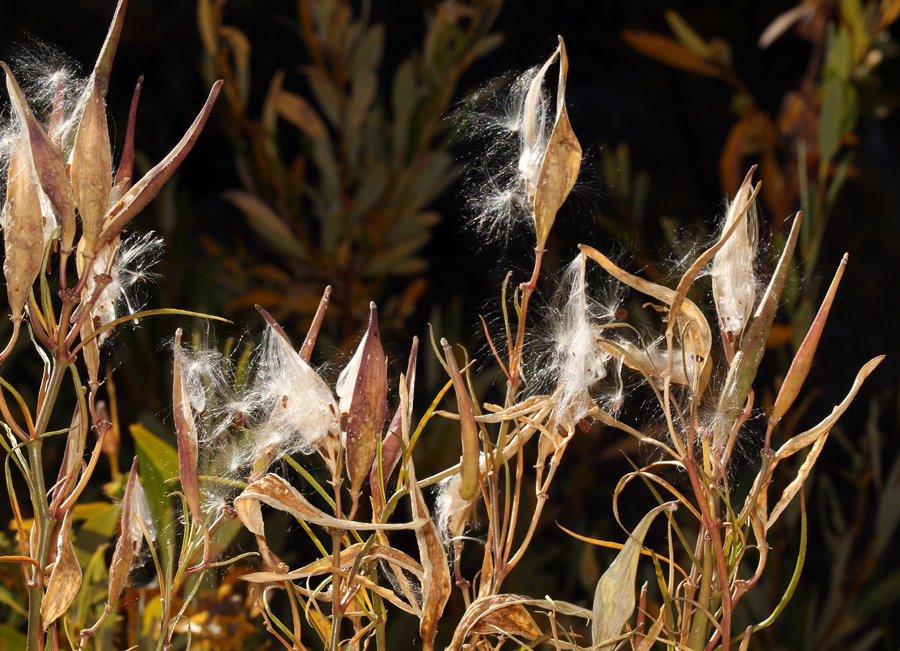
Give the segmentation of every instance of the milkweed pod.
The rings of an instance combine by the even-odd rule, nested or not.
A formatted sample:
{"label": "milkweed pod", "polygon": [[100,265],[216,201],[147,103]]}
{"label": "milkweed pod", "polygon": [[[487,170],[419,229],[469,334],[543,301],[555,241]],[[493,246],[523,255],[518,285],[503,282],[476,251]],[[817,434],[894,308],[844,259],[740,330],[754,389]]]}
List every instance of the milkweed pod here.
{"label": "milkweed pod", "polygon": [[758,218],[751,180],[752,169],[729,206],[722,224],[723,232],[728,230],[735,221],[743,221],[744,225],[737,228],[714,257],[711,268],[712,290],[723,338],[737,349],[742,334],[752,315],[756,300],[756,287],[754,267],[758,246]]}
{"label": "milkweed pod", "polygon": [[479,441],[479,430],[475,418],[473,407],[454,354],[446,339],[442,339],[441,344],[444,350],[449,374],[453,383],[457,399],[461,426],[462,454],[460,469],[459,495],[462,500],[468,501],[474,498],[480,488],[479,467],[480,446]]}
{"label": "milkweed pod", "polygon": [[183,376],[183,370],[181,344],[182,330],[178,328],[175,337],[173,371],[173,418],[176,429],[176,438],[178,451],[179,475],[183,492],[192,516],[196,520],[200,518],[201,513],[199,493],[198,466],[198,436],[189,397]]}
{"label": "milkweed pod", "polygon": [[74,190],[74,195],[81,219],[84,248],[82,255],[90,255],[101,230],[112,187],[110,142],[105,107],[102,94],[99,73],[96,69],[91,78],[89,93],[77,131],[70,160],[71,183]]}
{"label": "milkweed pod", "polygon": [[137,483],[137,474],[138,458],[135,456],[129,475],[123,497],[117,544],[110,563],[109,578],[108,601],[110,606],[117,601],[130,575],[134,562],[135,555],[140,547],[140,537],[136,541],[132,525],[132,521],[135,510],[135,487]]}
{"label": "milkweed pod", "polygon": [[22,321],[24,308],[31,288],[40,271],[43,257],[43,217],[40,202],[41,189],[32,178],[30,154],[20,138],[12,152],[7,173],[7,194],[3,212],[3,224],[5,232],[5,245],[4,274],[6,279],[8,299],[12,314],[12,321],[17,326]]}
{"label": "milkweed pod", "polygon": [[22,143],[27,147],[32,166],[30,173],[36,177],[44,196],[44,200],[48,202],[43,230],[46,239],[55,228],[55,219],[59,220],[61,227],[62,251],[70,251],[73,245],[75,233],[75,214],[73,194],[60,151],[37,121],[13,75],[5,63],[0,62],[0,66],[6,73],[6,83],[20,132]]}
{"label": "milkweed pod", "polygon": [[[382,476],[378,474],[379,466],[378,459],[374,459],[370,475],[370,484],[373,501],[376,505],[376,514],[385,506],[382,497],[382,477],[389,477],[393,471],[400,457],[402,434],[403,406],[401,401],[383,439],[381,449],[381,466]],[[415,382],[416,362],[418,347],[418,338],[414,337],[409,359],[407,372],[405,376],[407,394],[410,398],[410,412]]]}
{"label": "milkweed pod", "polygon": [[574,133],[569,119],[565,102],[565,91],[568,68],[568,60],[564,40],[559,36],[559,48],[560,64],[557,93],[555,122],[543,155],[534,193],[533,204],[538,249],[543,249],[559,209],[565,201],[574,185],[579,171],[582,157],[582,148]]}
{"label": "milkweed pod", "polygon": [[337,390],[346,458],[351,497],[356,505],[363,484],[372,466],[377,445],[377,438],[381,433],[386,415],[387,385],[387,365],[380,338],[376,305],[370,302],[370,314],[368,328],[353,357],[338,379]]}

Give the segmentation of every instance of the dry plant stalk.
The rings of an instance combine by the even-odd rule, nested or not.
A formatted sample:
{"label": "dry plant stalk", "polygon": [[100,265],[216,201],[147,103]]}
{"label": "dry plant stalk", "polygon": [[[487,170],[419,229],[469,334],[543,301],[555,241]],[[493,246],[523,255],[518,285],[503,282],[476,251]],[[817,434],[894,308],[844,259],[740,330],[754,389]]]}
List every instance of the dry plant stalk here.
{"label": "dry plant stalk", "polygon": [[[241,577],[260,589],[253,593],[267,628],[285,649],[306,649],[315,637],[330,651],[371,646],[384,651],[390,609],[397,608],[418,618],[423,649],[432,650],[441,631],[449,636],[449,649],[498,649],[510,639],[521,645],[610,650],[627,638],[636,649],[650,649],[656,642],[697,651],[747,646],[751,634],[770,624],[791,597],[791,587],[771,617],[733,637],[732,613],[766,568],[768,530],[802,489],[828,434],[881,357],[863,365],[847,397],[818,425],[771,450],[771,434],[800,392],[837,288],[840,272],[776,399],[757,480],[744,505],[733,504],[728,472],[734,447],[755,404],[753,384],[798,240],[800,214],[764,291],[748,291],[739,278],[755,265],[756,195],[750,172],[732,201],[716,242],[698,255],[673,289],[630,274],[598,250],[583,244],[561,286],[553,354],[542,370],[526,364],[526,336],[535,321],[528,304],[537,287],[547,237],[580,169],[581,150],[566,111],[567,54],[563,39],[548,61],[518,78],[505,105],[516,109],[496,122],[515,135],[503,198],[517,208],[481,214],[525,215],[534,229],[535,255],[532,276],[508,294],[503,287],[505,350],[486,334],[507,383],[504,404],[481,403],[473,393],[468,355],[461,365],[448,341],[431,342],[449,380],[416,422],[413,414],[417,340],[396,390],[396,413],[383,437],[389,390],[375,304],[370,305],[369,326],[333,389],[308,362],[332,291],[328,287],[299,353],[273,317],[259,308],[269,328],[241,381],[228,358],[175,336],[173,402],[183,533],[179,554],[158,555],[156,526],[134,462],[127,478],[105,610],[73,645],[85,650],[116,604],[146,540],[160,586],[157,649],[168,648],[200,581],[188,580],[243,557],[214,562],[211,538],[227,517],[236,517],[255,536],[263,569]],[[129,156],[113,178],[100,108],[124,11],[122,1],[100,58],[80,97],[77,116],[66,116],[60,100],[51,125],[67,120],[75,130],[70,187],[59,185],[65,130],[44,131],[6,68],[18,126],[7,181],[7,246],[19,237],[29,245],[8,250],[6,267],[15,337],[24,311],[48,361],[36,419],[5,380],[0,405],[9,432],[2,445],[28,486],[35,511],[29,532],[11,490],[22,555],[0,560],[21,563],[29,581],[28,650],[59,647],[61,627],[66,639],[78,638],[65,622],[82,573],[71,547],[73,509],[93,470],[111,425],[98,412],[99,336],[121,321],[97,312],[114,280],[122,230],[182,161],[208,115],[219,85],[184,139],[166,159],[132,187]],[[560,601],[504,593],[504,581],[527,552],[568,445],[592,419],[658,448],[664,459],[622,477],[611,500],[618,520],[618,496],[637,478],[645,481],[660,502],[627,531],[615,560],[598,581],[590,610]],[[83,350],[90,383],[71,422],[59,481],[46,501],[41,450],[58,390],[67,371],[81,387],[74,361]],[[418,478],[415,449],[435,415],[460,421],[461,462],[431,477]],[[610,276],[605,282],[647,295],[663,318],[655,334],[627,322],[594,297],[602,293],[585,273],[593,263]],[[296,518],[321,554],[293,569],[269,547],[262,504]],[[650,436],[618,418],[626,386],[643,383],[656,395],[666,436]],[[646,585],[635,622],[637,569],[643,554],[654,559],[660,611],[650,617]],[[714,277],[712,297],[722,342],[717,348],[705,311],[688,296],[707,267]],[[33,259],[37,251],[59,251],[61,306],[56,320],[46,279]],[[767,499],[775,467],[807,447],[811,452],[772,508]],[[665,554],[644,550],[643,541],[653,520],[665,515],[671,537]],[[473,549],[465,543],[480,504],[486,515],[484,545]],[[443,616],[455,587],[467,606],[455,628]],[[415,535],[418,557],[392,547],[392,532],[406,530]],[[314,491],[305,496],[274,464],[281,459],[292,466]],[[559,66],[554,112],[544,88],[545,74],[556,61]],[[463,577],[462,556],[481,552],[479,573]],[[750,579],[740,578],[748,549],[760,556]],[[457,414],[436,409],[451,387],[455,390]],[[89,423],[98,435],[89,462],[82,462]],[[534,446],[533,497],[523,456]],[[292,621],[283,623],[271,602],[284,598]],[[7,406],[6,393],[19,401],[25,416],[17,421]],[[70,288],[66,260],[75,251],[78,279]],[[430,507],[422,489],[439,483],[437,503]],[[317,462],[328,476],[323,486],[307,468]],[[21,296],[40,277],[40,299]],[[73,205],[81,219],[81,239],[74,241]],[[44,176],[36,170],[49,151],[55,155]],[[670,469],[683,470],[684,485],[670,483]],[[803,521],[798,576],[806,548],[805,515]],[[715,380],[713,365],[727,371]]]}

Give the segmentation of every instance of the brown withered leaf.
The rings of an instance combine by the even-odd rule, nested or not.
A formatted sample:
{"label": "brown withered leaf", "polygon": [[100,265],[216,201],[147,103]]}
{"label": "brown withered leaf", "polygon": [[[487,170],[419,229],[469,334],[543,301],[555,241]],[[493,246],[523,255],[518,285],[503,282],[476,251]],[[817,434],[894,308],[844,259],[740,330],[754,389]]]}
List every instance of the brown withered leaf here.
{"label": "brown withered leaf", "polygon": [[543,634],[529,612],[520,604],[514,604],[488,612],[477,621],[472,630],[473,633],[492,635],[506,635],[512,637],[523,637],[533,639],[538,638]]}
{"label": "brown withered leaf", "polygon": [[829,432],[850,405],[865,380],[884,359],[883,355],[872,359],[860,369],[848,394],[840,404],[834,407],[830,415],[810,430],[796,435],[783,444],[776,453],[768,468],[758,503],[766,504],[767,489],[777,463],[814,443],[815,452],[811,451],[795,478],[785,489],[766,521],[766,529],[770,528],[800,489],[802,483],[808,475]]}
{"label": "brown withered leaf", "polygon": [[573,131],[568,115],[565,100],[565,88],[568,69],[568,60],[564,40],[559,36],[560,64],[556,105],[556,120],[542,162],[534,198],[534,214],[538,249],[543,249],[559,209],[568,197],[578,175],[582,158],[582,148]]}
{"label": "brown withered leaf", "polygon": [[[324,573],[330,573],[334,568],[332,557],[328,556],[296,570],[283,574],[274,575],[270,573],[261,572],[242,575],[240,579],[251,582],[261,582],[279,580],[294,580]],[[380,560],[387,560],[409,572],[421,580],[424,575],[424,570],[421,564],[410,556],[391,547],[380,545],[371,545],[360,561],[365,562]],[[349,569],[358,559],[359,555],[364,549],[366,543],[357,543],[341,551],[339,558],[339,567]],[[270,578],[275,576],[279,578]]]}
{"label": "brown withered leaf", "polygon": [[481,597],[472,602],[459,622],[447,651],[461,651],[466,640],[478,623],[486,616],[496,611],[501,611],[515,604],[533,606],[568,615],[591,620],[593,616],[590,610],[579,607],[567,602],[545,599],[535,599],[526,596],[513,594],[501,594]]}
{"label": "brown withered leaf", "polygon": [[[91,91],[76,133],[70,163],[70,175],[76,203],[81,219],[85,253],[92,254],[94,245],[102,228],[112,186],[112,172],[110,141],[105,108],[103,100],[99,70],[95,70],[91,78]],[[86,265],[90,273],[94,265]]]}
{"label": "brown withered leaf", "polygon": [[251,483],[234,501],[234,506],[246,528],[256,535],[264,535],[264,525],[258,503],[264,503],[274,508],[288,513],[302,520],[325,527],[331,527],[343,530],[405,530],[421,528],[430,522],[430,518],[415,518],[411,523],[387,524],[375,524],[339,519],[328,515],[314,506],[284,479],[272,472]]}
{"label": "brown withered leaf", "polygon": [[79,590],[82,582],[82,572],[75,553],[72,537],[72,512],[71,508],[65,515],[59,533],[57,544],[56,561],[50,577],[46,593],[41,604],[41,617],[45,631],[55,621],[66,612]]}

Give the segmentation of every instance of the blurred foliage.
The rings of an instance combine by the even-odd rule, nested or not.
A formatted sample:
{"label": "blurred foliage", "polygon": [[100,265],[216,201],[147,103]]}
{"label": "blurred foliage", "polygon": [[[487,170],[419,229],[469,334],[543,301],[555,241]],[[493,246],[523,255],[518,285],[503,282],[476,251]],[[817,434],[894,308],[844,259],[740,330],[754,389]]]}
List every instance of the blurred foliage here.
{"label": "blurred foliage", "polygon": [[[719,160],[719,180],[726,196],[734,196],[749,164],[758,164],[763,185],[762,198],[771,216],[771,227],[783,236],[789,215],[800,208],[804,216],[800,243],[801,275],[793,275],[794,290],[787,292],[785,307],[792,313],[792,329],[775,331],[790,338],[796,351],[812,320],[819,286],[816,271],[826,225],[846,179],[859,175],[852,163],[859,140],[857,129],[861,118],[886,116],[897,103],[897,96],[883,89],[878,69],[885,59],[897,56],[897,43],[887,30],[900,15],[900,2],[893,0],[842,0],[838,2],[805,1],[776,17],[758,39],[759,48],[766,48],[791,29],[811,45],[807,71],[794,88],[786,92],[774,117],[762,108],[749,85],[742,80],[735,68],[732,45],[724,38],[706,39],[673,9],[664,14],[674,38],[642,30],[624,30],[621,38],[638,52],[676,68],[720,80],[733,88],[732,109],[737,118],[725,141]],[[641,233],[640,223],[632,223],[632,233]]]}
{"label": "blurred foliage", "polygon": [[[311,63],[282,68],[273,75],[257,118],[250,109],[252,49],[266,47],[266,43],[252,43],[238,28],[224,23],[225,1],[201,0],[198,4],[198,20],[204,47],[204,66],[208,79],[223,78],[228,106],[220,123],[233,146],[242,188],[226,191],[223,196],[242,212],[259,239],[259,247],[235,239],[219,276],[231,295],[225,307],[228,313],[260,303],[281,321],[307,320],[314,312],[325,285],[335,286],[329,316],[345,340],[355,337],[366,316],[370,299],[381,305],[382,324],[397,328],[414,311],[416,303],[426,290],[426,260],[419,255],[441,217],[428,207],[458,174],[442,122],[455,93],[459,78],[476,59],[500,45],[501,35],[489,33],[503,0],[441,1],[429,9],[421,49],[388,72],[382,63],[385,39],[390,37],[382,24],[369,24],[367,2],[357,19],[348,1],[303,0],[298,3],[298,22],[294,28],[305,48]],[[210,254],[222,252],[222,244],[206,239]],[[290,139],[278,133],[285,123],[291,127]],[[307,96],[291,90],[303,81]]]}

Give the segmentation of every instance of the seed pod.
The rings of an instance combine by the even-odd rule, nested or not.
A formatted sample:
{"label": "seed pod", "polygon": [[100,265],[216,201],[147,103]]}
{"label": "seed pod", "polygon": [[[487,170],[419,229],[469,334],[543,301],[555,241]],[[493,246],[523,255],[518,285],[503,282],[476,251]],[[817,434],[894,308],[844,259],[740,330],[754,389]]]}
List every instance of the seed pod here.
{"label": "seed pod", "polygon": [[479,460],[480,450],[478,426],[476,422],[471,400],[462,377],[454,354],[446,339],[442,339],[441,344],[446,355],[448,370],[452,380],[457,399],[461,426],[462,452],[460,471],[459,495],[463,500],[468,501],[474,498],[480,488],[479,467]]}
{"label": "seed pod", "polygon": [[82,225],[83,255],[91,255],[96,241],[102,228],[112,186],[110,142],[105,107],[102,95],[99,74],[96,69],[91,79],[91,90],[76,135],[70,161],[71,182]]}
{"label": "seed pod", "polygon": [[712,290],[723,338],[736,351],[739,347],[741,336],[752,315],[756,300],[756,284],[753,266],[756,258],[758,245],[758,219],[755,199],[751,200],[753,189],[751,182],[751,169],[730,205],[723,221],[722,230],[727,231],[735,221],[744,220],[745,226],[739,226],[714,257],[711,268]]}
{"label": "seed pod", "polygon": [[5,249],[4,272],[7,283],[8,300],[12,313],[12,321],[17,329],[22,320],[24,307],[30,290],[40,271],[43,257],[43,217],[40,204],[41,189],[32,176],[30,154],[21,139],[12,150],[7,175],[7,195],[3,213],[3,223],[5,230]]}
{"label": "seed pod", "polygon": [[118,599],[130,575],[136,553],[140,547],[141,537],[135,537],[132,522],[135,511],[135,488],[138,483],[137,474],[138,458],[135,456],[130,472],[123,497],[119,528],[118,540],[110,563],[109,578],[108,605],[112,606]]}
{"label": "seed pod", "polygon": [[[402,404],[397,410],[382,441],[381,452],[381,464],[382,476],[386,478],[390,476],[399,460],[402,434]],[[370,475],[370,484],[373,500],[378,513],[385,506],[382,500],[381,477],[378,473],[378,459],[374,459]],[[414,336],[406,376],[406,387],[407,393],[410,397],[409,401],[411,406],[415,382],[416,361],[418,348],[418,338]]]}
{"label": "seed pod", "polygon": [[176,330],[174,352],[173,405],[179,464],[179,474],[183,492],[194,520],[199,520],[201,514],[198,477],[198,436],[187,390],[183,378],[181,343],[182,329]]}
{"label": "seed pod", "polygon": [[338,379],[337,388],[341,418],[342,432],[346,454],[347,473],[350,480],[350,491],[355,509],[362,486],[371,468],[377,444],[377,438],[381,433],[386,415],[387,383],[387,365],[380,339],[376,306],[371,302],[368,328],[353,357]]}
{"label": "seed pod", "polygon": [[[75,233],[75,215],[74,202],[71,185],[65,171],[65,165],[59,150],[35,118],[18,84],[6,64],[0,61],[0,65],[6,73],[6,83],[23,142],[27,146],[34,166],[33,171],[44,194],[61,225],[62,251],[70,251],[73,245]],[[46,217],[53,219],[48,208]]]}

